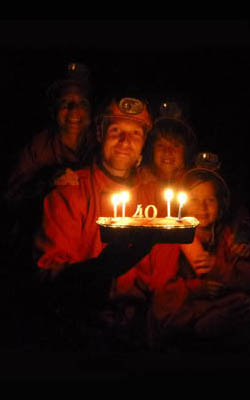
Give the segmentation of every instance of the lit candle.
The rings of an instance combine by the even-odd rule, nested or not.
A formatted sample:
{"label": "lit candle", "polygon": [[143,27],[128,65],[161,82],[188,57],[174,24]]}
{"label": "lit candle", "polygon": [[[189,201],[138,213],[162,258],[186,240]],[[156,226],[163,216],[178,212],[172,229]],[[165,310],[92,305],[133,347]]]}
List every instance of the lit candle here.
{"label": "lit candle", "polygon": [[178,220],[182,219],[181,218],[181,209],[184,203],[186,202],[187,198],[187,197],[185,193],[181,192],[178,196],[179,204]]}
{"label": "lit candle", "polygon": [[171,189],[167,189],[165,192],[165,198],[167,201],[167,217],[170,217],[170,204],[171,200],[173,197],[173,191]]}
{"label": "lit candle", "polygon": [[120,195],[118,194],[114,194],[112,197],[112,201],[114,209],[114,218],[118,217],[117,216],[117,207],[120,202]]}
{"label": "lit candle", "polygon": [[122,192],[120,195],[120,199],[122,203],[122,217],[125,217],[125,209],[126,203],[129,199],[129,193],[126,191]]}

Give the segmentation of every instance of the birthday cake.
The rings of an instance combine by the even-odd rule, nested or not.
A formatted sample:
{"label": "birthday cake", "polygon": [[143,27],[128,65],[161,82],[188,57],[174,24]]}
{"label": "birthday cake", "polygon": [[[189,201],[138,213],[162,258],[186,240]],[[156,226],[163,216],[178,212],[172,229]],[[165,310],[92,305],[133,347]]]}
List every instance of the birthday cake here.
{"label": "birthday cake", "polygon": [[184,217],[179,219],[174,217],[158,218],[134,217],[99,217],[96,222],[100,227],[101,238],[104,243],[108,243],[114,241],[126,240],[131,241],[145,240],[146,238],[150,238],[157,243],[192,243],[194,237],[195,229],[200,222],[194,217]]}

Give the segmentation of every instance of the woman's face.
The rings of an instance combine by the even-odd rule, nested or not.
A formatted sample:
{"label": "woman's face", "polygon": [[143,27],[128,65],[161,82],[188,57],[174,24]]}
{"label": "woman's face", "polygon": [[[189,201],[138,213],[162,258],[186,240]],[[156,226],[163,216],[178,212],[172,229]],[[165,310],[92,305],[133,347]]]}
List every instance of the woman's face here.
{"label": "woman's face", "polygon": [[163,179],[176,178],[185,168],[185,147],[183,143],[176,138],[171,136],[167,137],[159,136],[156,140],[154,144],[153,151],[153,159],[154,169],[157,176]]}
{"label": "woman's face", "polygon": [[80,91],[77,86],[72,86],[63,92],[58,102],[57,121],[60,128],[62,132],[67,133],[71,133],[75,135],[78,135],[90,126],[90,108],[88,100],[86,99]]}
{"label": "woman's face", "polygon": [[192,216],[198,219],[200,223],[199,227],[204,228],[208,227],[215,222],[218,217],[219,209],[219,204],[216,193],[214,184],[210,181],[202,182],[198,184],[193,188],[189,191],[188,200],[185,206],[186,213],[188,216]]}

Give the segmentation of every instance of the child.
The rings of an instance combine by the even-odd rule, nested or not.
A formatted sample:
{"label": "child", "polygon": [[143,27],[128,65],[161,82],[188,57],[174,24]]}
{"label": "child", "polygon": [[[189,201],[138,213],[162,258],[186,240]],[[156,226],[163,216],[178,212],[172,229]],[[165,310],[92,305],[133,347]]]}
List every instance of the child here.
{"label": "child", "polygon": [[196,138],[194,133],[190,126],[183,120],[174,118],[162,116],[156,120],[154,127],[149,137],[146,145],[144,154],[145,160],[142,170],[147,180],[157,179],[165,184],[171,184],[180,179],[186,170],[193,166],[193,161],[196,149]]}
{"label": "child", "polygon": [[160,290],[155,290],[152,308],[152,319],[154,326],[154,334],[163,339],[167,336],[188,333],[197,338],[206,338],[221,337],[225,334],[234,337],[250,325],[250,260],[246,251],[240,253],[240,248],[234,241],[234,234],[231,225],[227,222],[226,215],[229,205],[229,190],[223,178],[216,172],[204,169],[194,169],[187,172],[183,178],[183,186],[189,189],[188,198],[185,208],[186,214],[196,217],[200,222],[196,230],[194,243],[187,245],[182,245],[182,253],[178,262],[178,267],[172,265],[168,280]]}
{"label": "child", "polygon": [[[158,215],[162,217],[166,216],[166,210],[163,192],[166,188],[170,188],[176,191],[180,181],[184,173],[193,166],[197,143],[195,134],[187,122],[182,119],[177,119],[175,115],[162,115],[155,121],[153,129],[148,138],[145,148],[143,158],[144,162],[138,171],[140,176],[146,187],[146,189],[150,194],[154,194],[153,204],[157,205]],[[173,214],[178,211],[173,208]]]}

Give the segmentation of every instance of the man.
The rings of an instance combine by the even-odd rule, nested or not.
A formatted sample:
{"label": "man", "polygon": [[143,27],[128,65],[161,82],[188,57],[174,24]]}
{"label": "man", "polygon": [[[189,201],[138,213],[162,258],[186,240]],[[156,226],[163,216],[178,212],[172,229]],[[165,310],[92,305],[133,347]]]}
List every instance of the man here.
{"label": "man", "polygon": [[133,215],[139,202],[141,203],[140,183],[137,178],[136,165],[140,162],[141,154],[148,133],[152,127],[152,121],[146,103],[138,99],[130,98],[124,98],[120,100],[113,100],[104,107],[97,117],[97,135],[100,146],[100,151],[92,165],[76,171],[72,181],[68,183],[59,184],[44,200],[44,210],[41,228],[35,238],[35,250],[37,267],[42,281],[47,283],[45,297],[51,298],[56,297],[56,307],[67,309],[72,319],[74,313],[77,320],[82,315],[96,315],[93,309],[100,309],[110,297],[114,280],[128,271],[144,257],[152,249],[152,243],[133,244],[129,243],[113,244],[106,245],[101,240],[99,228],[95,221],[101,216],[113,216],[113,206],[111,200],[113,194],[125,190],[129,191],[131,200],[127,203],[126,215]]}
{"label": "man", "polygon": [[[134,170],[139,158],[148,133],[152,125],[151,118],[145,104],[137,99],[124,98],[119,102],[112,101],[99,118],[97,132],[100,145],[100,155],[90,167],[77,171],[78,179],[78,184],[59,186],[48,195],[44,203],[43,231],[36,238],[36,246],[40,253],[37,263],[39,268],[49,271],[54,275],[72,264],[98,256],[104,247],[100,239],[99,229],[96,223],[98,216],[112,216],[112,210],[111,195],[115,192],[130,188],[133,192],[138,184]],[[136,196],[131,196],[135,203]]]}
{"label": "man", "polygon": [[127,204],[126,215],[133,215],[139,202],[141,203],[140,183],[137,178],[136,167],[140,160],[143,147],[148,133],[152,127],[151,117],[145,103],[138,99],[130,98],[124,98],[119,101],[113,100],[102,111],[97,119],[97,134],[100,145],[100,152],[92,166],[76,171],[77,179],[73,183],[59,185],[45,198],[43,218],[40,232],[35,236],[35,249],[37,266],[41,276],[53,287],[52,292],[57,293],[61,292],[65,302],[65,292],[69,293],[65,303],[81,307],[83,303],[93,306],[94,302],[102,303],[110,291],[112,280],[125,273],[148,253],[152,247],[151,243],[136,244],[124,243],[115,246],[102,243],[98,226],[95,221],[101,216],[113,216],[112,195],[123,190],[129,190],[131,199]]}

